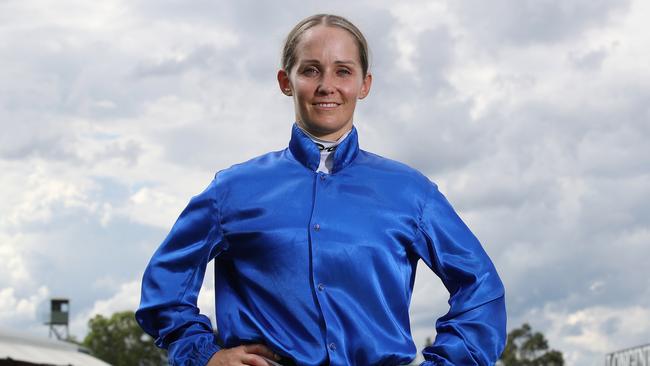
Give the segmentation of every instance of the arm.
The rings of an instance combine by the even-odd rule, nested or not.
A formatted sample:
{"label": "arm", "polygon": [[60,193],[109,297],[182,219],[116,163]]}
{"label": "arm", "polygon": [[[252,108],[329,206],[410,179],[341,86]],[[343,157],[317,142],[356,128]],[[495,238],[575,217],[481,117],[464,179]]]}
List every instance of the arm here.
{"label": "arm", "polygon": [[219,213],[217,209],[215,179],[202,193],[192,198],[176,222],[168,235],[154,254],[145,270],[142,282],[141,301],[135,317],[144,330],[155,338],[156,345],[169,350],[169,359],[173,365],[205,365],[208,361],[220,348],[216,345],[215,338],[209,319],[204,315],[200,314],[197,305],[198,294],[202,284],[207,264],[212,259],[225,247],[223,237],[219,223]]}
{"label": "arm", "polygon": [[506,315],[503,285],[491,261],[476,238],[462,221],[434,184],[418,224],[418,237],[414,243],[414,248],[419,256],[440,278],[450,294],[450,311],[436,322],[437,335],[433,345],[422,350],[426,361],[421,366],[448,365],[494,365],[504,348],[506,333]]}

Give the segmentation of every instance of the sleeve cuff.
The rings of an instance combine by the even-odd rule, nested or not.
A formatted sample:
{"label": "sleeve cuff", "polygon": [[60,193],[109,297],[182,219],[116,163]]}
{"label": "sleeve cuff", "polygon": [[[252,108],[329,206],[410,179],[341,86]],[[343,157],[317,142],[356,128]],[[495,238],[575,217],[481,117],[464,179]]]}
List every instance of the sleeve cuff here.
{"label": "sleeve cuff", "polygon": [[445,362],[440,362],[434,361],[426,360],[419,365],[420,366],[444,366],[451,365]]}
{"label": "sleeve cuff", "polygon": [[173,366],[202,366],[206,365],[212,356],[222,348],[215,344],[215,339],[213,334],[202,334],[189,337],[181,338],[169,345],[169,364]]}
{"label": "sleeve cuff", "polygon": [[437,355],[431,355],[427,357],[433,358],[433,359],[426,360],[426,359],[418,366],[454,366],[454,364],[453,364],[447,360]]}
{"label": "sleeve cuff", "polygon": [[202,351],[199,355],[197,359],[197,365],[201,365],[202,366],[207,365],[207,364],[214,354],[220,350],[221,349],[217,345],[211,344],[203,350]]}

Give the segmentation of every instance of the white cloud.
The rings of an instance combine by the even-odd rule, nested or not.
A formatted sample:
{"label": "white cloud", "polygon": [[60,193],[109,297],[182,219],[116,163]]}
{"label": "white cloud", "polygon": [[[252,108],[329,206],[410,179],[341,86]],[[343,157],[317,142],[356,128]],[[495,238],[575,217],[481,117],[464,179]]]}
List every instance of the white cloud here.
{"label": "white cloud", "polygon": [[206,315],[211,320],[213,327],[217,328],[216,327],[216,318],[214,280],[214,262],[208,265],[203,285],[200,290],[198,299],[197,304],[202,314]]}
{"label": "white cloud", "polygon": [[429,337],[433,341],[436,335],[435,324],[436,320],[446,314],[448,310],[448,304],[449,294],[440,280],[424,262],[419,262],[409,312],[411,323],[411,330],[415,344],[418,350],[417,361],[422,361],[423,358],[420,352]]}
{"label": "white cloud", "polygon": [[94,204],[89,199],[86,192],[91,188],[84,182],[72,182],[63,180],[59,180],[49,175],[42,166],[38,166],[22,181],[23,195],[19,197],[16,205],[9,211],[3,224],[9,224],[14,226],[18,226],[36,222],[41,222],[46,223],[51,220],[56,210],[60,208],[64,210],[73,209],[79,209],[90,212],[95,210]]}
{"label": "white cloud", "polygon": [[37,313],[38,306],[49,296],[49,289],[45,286],[41,286],[32,294],[26,297],[20,297],[16,295],[16,290],[11,287],[0,288],[0,322],[5,326],[19,326],[22,324],[27,324],[44,321],[38,316],[42,315]]}
{"label": "white cloud", "polygon": [[[373,52],[374,85],[371,95],[360,104],[355,121],[359,128],[362,148],[401,160],[422,170],[438,184],[485,246],[506,283],[511,328],[527,321],[548,334],[551,345],[565,352],[571,365],[600,361],[604,352],[647,341],[645,321],[627,322],[647,318],[650,287],[641,258],[648,258],[650,174],[649,161],[650,82],[647,16],[650,4],[642,1],[513,2],[415,1],[405,3],[336,1],[325,4],[285,3],[279,11],[276,4],[249,1],[176,3],[110,1],[99,4],[68,0],[55,7],[44,7],[33,1],[0,1],[0,128],[0,202],[0,288],[2,308],[21,327],[35,327],[34,307],[51,292],[71,297],[74,318],[73,333],[84,334],[88,316],[136,307],[139,296],[138,277],[151,254],[191,196],[201,192],[217,170],[287,144],[293,114],[291,100],[278,94],[275,76],[281,43],[289,25],[306,15],[326,10],[350,16],[366,32]],[[447,293],[421,262],[410,312],[418,348],[433,331],[433,321],[446,312]],[[213,286],[207,280],[198,304],[213,315]]]}
{"label": "white cloud", "polygon": [[0,258],[2,258],[3,264],[0,268],[0,286],[11,284],[23,284],[30,279],[29,271],[24,258],[24,253],[21,252],[17,243],[20,243],[20,236],[11,236],[0,233]]}
{"label": "white cloud", "polygon": [[140,280],[135,280],[133,281],[121,284],[116,293],[111,298],[97,300],[89,312],[90,316],[98,315],[109,316],[116,312],[136,309],[139,302],[140,288]]}
{"label": "white cloud", "polygon": [[73,316],[70,323],[71,333],[79,335],[85,335],[88,330],[87,325],[89,319],[93,318],[97,315],[101,315],[105,317],[110,317],[113,313],[125,311],[136,311],[139,302],[140,292],[140,280],[134,280],[119,285],[119,286],[110,298],[100,298],[95,301],[90,308],[84,309]]}
{"label": "white cloud", "polygon": [[183,202],[175,196],[147,187],[143,187],[133,194],[130,198],[130,205],[126,210],[130,218],[134,221],[162,228],[169,228],[173,222],[170,222],[170,218],[178,215],[183,206]]}
{"label": "white cloud", "polygon": [[[101,292],[111,294],[108,297],[104,296],[97,299],[90,307],[77,312],[71,320],[71,334],[85,335],[87,331],[87,321],[97,315],[108,317],[117,312],[128,311],[135,311],[139,305],[140,299],[141,282],[140,277],[123,283],[118,283],[110,277],[103,278],[95,282],[94,287],[98,288]],[[213,283],[210,279],[210,270],[207,271],[205,282],[199,293],[198,306],[202,313],[208,316],[215,326],[214,293]],[[0,304],[4,296],[0,291]]]}

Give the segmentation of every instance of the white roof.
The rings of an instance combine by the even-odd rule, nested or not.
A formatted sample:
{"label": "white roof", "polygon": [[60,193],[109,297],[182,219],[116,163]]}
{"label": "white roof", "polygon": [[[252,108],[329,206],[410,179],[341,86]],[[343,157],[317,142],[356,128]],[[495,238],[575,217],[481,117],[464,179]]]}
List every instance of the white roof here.
{"label": "white roof", "polygon": [[111,366],[107,363],[82,352],[81,347],[74,344],[35,336],[6,330],[0,330],[0,360],[4,360],[8,359],[36,364],[40,364],[68,366]]}

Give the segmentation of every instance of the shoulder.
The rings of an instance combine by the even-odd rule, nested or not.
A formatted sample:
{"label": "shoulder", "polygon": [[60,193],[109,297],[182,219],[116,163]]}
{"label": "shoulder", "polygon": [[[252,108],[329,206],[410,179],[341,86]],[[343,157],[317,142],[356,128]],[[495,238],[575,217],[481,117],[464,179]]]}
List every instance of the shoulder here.
{"label": "shoulder", "polygon": [[286,149],[269,152],[252,158],[243,162],[235,164],[227,168],[218,171],[215,175],[215,179],[218,184],[228,184],[242,179],[246,180],[247,179],[257,178],[273,170],[277,167],[277,165],[286,161],[285,157]]}
{"label": "shoulder", "polygon": [[438,187],[428,177],[418,170],[402,162],[381,156],[377,154],[363,150],[360,150],[357,163],[367,169],[375,171],[383,177],[389,179],[399,180],[403,184],[407,184],[412,187],[423,191],[428,191],[434,187]]}
{"label": "shoulder", "polygon": [[269,152],[252,158],[243,162],[235,164],[229,167],[216,172],[210,186],[216,201],[222,203],[229,198],[244,196],[250,193],[253,188],[260,186],[260,182],[266,181],[273,174],[278,174],[277,172],[283,170],[276,168],[282,164],[287,164],[286,154],[285,150],[282,150]]}

